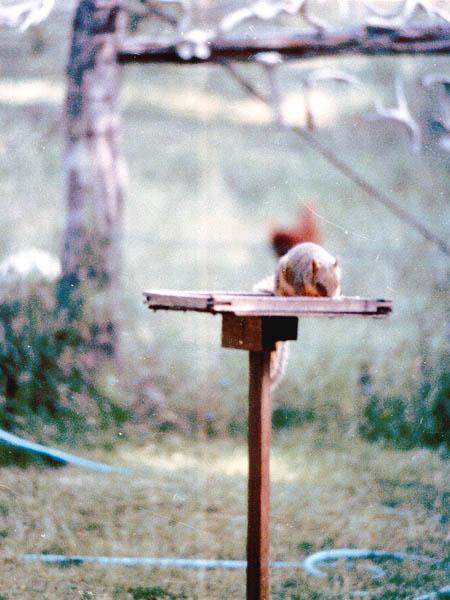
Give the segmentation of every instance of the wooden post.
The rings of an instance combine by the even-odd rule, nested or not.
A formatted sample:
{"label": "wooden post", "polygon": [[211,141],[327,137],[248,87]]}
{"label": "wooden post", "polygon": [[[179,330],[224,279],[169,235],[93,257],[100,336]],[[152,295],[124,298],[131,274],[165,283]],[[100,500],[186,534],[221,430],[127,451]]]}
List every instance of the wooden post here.
{"label": "wooden post", "polygon": [[297,317],[264,317],[258,316],[240,317],[233,314],[223,314],[222,346],[237,349],[249,350],[249,398],[248,421],[248,462],[249,466],[248,485],[247,557],[247,600],[269,600],[269,526],[270,480],[269,470],[271,426],[270,371],[270,356],[277,341],[297,339]]}
{"label": "wooden post", "polygon": [[270,486],[269,465],[270,455],[271,415],[270,382],[269,378],[270,368],[270,351],[249,351],[249,403],[248,426],[248,454],[249,464],[248,487],[247,557],[247,600],[269,600],[269,520]]}

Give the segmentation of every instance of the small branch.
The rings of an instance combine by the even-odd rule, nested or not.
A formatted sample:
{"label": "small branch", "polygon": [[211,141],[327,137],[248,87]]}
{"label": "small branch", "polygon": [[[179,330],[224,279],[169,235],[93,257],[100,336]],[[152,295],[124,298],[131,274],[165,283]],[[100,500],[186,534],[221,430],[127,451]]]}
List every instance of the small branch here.
{"label": "small branch", "polygon": [[145,14],[153,16],[175,27],[176,27],[178,23],[178,19],[155,7],[150,5],[144,5],[146,13]]}
{"label": "small branch", "polygon": [[387,120],[399,124],[404,128],[406,128],[413,152],[418,153],[421,149],[421,132],[417,121],[413,118],[409,109],[402,80],[398,76],[395,82],[396,106],[389,108],[385,108],[378,100],[376,103],[375,112],[367,116],[369,120]]}
{"label": "small branch", "polygon": [[273,120],[276,125],[281,126],[285,123],[282,114],[282,94],[278,74],[279,67],[284,62],[280,54],[276,52],[270,52],[268,53],[260,53],[255,56],[255,61],[263,66],[268,80],[270,92],[269,101],[272,111]]}
{"label": "small branch", "polygon": [[311,26],[318,32],[322,32],[326,30],[327,26],[322,20],[310,14],[309,0],[283,0],[276,2],[269,2],[265,0],[258,0],[252,4],[230,13],[222,20],[219,26],[220,32],[226,33],[248,20],[255,20],[270,21],[283,14],[301,16],[306,23]]}
{"label": "small branch", "polygon": [[270,101],[268,97],[267,97],[255,87],[246,80],[236,69],[233,64],[223,59],[219,60],[219,64],[225,68],[236,82],[246,91],[251,95],[257,98],[264,103],[269,104]]}
{"label": "small branch", "polygon": [[311,89],[320,82],[332,80],[344,83],[355,87],[362,88],[362,83],[358,78],[340,69],[326,68],[322,68],[320,69],[316,69],[310,73],[303,79],[305,94],[304,94],[306,118],[307,130],[312,131],[316,129],[312,103],[311,98]]}
{"label": "small branch", "polygon": [[120,63],[171,63],[188,64],[202,62],[219,62],[224,59],[231,59],[237,61],[247,61],[258,53],[277,51],[286,59],[294,59],[347,54],[364,54],[368,55],[385,54],[447,54],[450,50],[450,25],[449,24],[413,25],[400,29],[364,26],[348,30],[329,31],[320,35],[305,31],[299,31],[287,35],[275,34],[262,36],[258,38],[242,37],[216,37],[209,42],[209,56],[203,60],[195,56],[186,59],[181,58],[173,41],[165,43],[147,39],[129,39],[124,41],[118,52],[117,58]]}
{"label": "small branch", "polygon": [[376,7],[371,5],[369,2],[365,2],[365,5],[372,14],[377,16],[369,18],[369,23],[376,25],[389,26],[396,26],[400,27],[406,25],[412,21],[417,13],[421,11],[425,13],[429,19],[435,20],[440,19],[450,23],[450,13],[438,8],[429,0],[404,0],[403,4],[398,9],[396,6],[393,10],[381,11]]}
{"label": "small branch", "polygon": [[17,27],[21,33],[31,26],[38,24],[45,20],[53,9],[55,0],[23,0],[15,3],[4,3],[0,1],[0,25],[4,24],[11,27]]}

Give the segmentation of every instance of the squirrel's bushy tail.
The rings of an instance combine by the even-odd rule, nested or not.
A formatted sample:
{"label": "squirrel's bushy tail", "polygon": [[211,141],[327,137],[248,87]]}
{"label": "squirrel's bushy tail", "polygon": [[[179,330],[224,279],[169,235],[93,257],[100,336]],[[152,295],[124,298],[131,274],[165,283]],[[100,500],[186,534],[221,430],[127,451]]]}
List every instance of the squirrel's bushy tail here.
{"label": "squirrel's bushy tail", "polygon": [[271,390],[275,389],[285,375],[289,354],[289,347],[288,342],[282,342],[276,342],[275,350],[271,352],[270,363],[270,378]]}
{"label": "squirrel's bushy tail", "polygon": [[[271,390],[275,389],[285,374],[289,352],[288,343],[279,341],[275,346],[275,350],[271,352],[270,361],[270,378]],[[274,295],[275,285],[275,276],[269,276],[256,283],[253,287],[253,291],[264,293],[268,295]]]}

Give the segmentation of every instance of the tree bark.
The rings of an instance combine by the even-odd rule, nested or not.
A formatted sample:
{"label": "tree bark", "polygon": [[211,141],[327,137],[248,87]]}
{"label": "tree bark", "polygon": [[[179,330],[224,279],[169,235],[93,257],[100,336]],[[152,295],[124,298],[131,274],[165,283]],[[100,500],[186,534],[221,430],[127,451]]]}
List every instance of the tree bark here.
{"label": "tree bark", "polygon": [[67,73],[67,93],[65,109],[66,143],[64,162],[64,171],[66,202],[66,220],[63,244],[63,273],[59,288],[59,306],[67,310],[71,319],[78,319],[88,326],[92,347],[97,356],[114,356],[117,352],[117,309],[119,294],[122,233],[122,215],[125,173],[125,167],[120,148],[120,126],[119,97],[121,68],[115,61],[125,22],[125,15],[117,0],[81,0],[75,14],[72,43]]}

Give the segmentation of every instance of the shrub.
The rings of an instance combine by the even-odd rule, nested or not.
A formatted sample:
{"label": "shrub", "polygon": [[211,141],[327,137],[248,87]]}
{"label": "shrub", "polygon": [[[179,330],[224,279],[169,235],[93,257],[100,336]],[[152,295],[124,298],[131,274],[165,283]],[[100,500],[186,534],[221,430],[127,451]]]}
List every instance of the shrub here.
{"label": "shrub", "polygon": [[276,430],[297,427],[303,425],[304,423],[313,421],[315,416],[312,408],[299,408],[286,404],[282,404],[274,409],[272,413],[272,427]]}
{"label": "shrub", "polygon": [[130,588],[126,591],[132,596],[133,600],[157,600],[161,599],[172,600],[182,600],[187,598],[183,592],[179,595],[175,595],[168,591],[158,586],[156,587],[143,587],[139,586],[139,587]]}
{"label": "shrub", "polygon": [[[10,430],[24,429],[28,431],[39,422],[67,441],[94,422],[105,428],[110,423],[124,418],[124,413],[99,391],[90,372],[84,366],[80,358],[87,349],[80,324],[69,322],[57,309],[54,297],[54,283],[59,273],[56,259],[50,260],[49,255],[28,251],[28,255],[23,253],[15,256],[21,259],[15,261],[13,256],[0,264],[0,426]],[[45,265],[52,267],[46,270]]]}
{"label": "shrub", "polygon": [[444,355],[441,360],[436,371],[424,372],[421,384],[412,398],[401,397],[383,396],[376,394],[367,381],[370,377],[366,369],[360,380],[363,391],[366,390],[366,401],[362,414],[359,430],[362,436],[371,441],[377,441],[381,440],[403,448],[409,448],[420,445],[435,446],[445,445],[450,448],[450,373],[448,369],[448,355]]}

